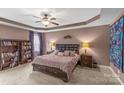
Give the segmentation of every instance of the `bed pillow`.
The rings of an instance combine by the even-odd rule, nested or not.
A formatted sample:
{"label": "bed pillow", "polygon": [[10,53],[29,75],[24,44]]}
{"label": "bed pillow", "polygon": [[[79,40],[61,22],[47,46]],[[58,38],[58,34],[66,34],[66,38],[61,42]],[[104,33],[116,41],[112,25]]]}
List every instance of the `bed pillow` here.
{"label": "bed pillow", "polygon": [[58,56],[64,56],[64,53],[62,52],[58,52]]}
{"label": "bed pillow", "polygon": [[64,56],[69,56],[70,55],[70,51],[66,51],[68,50],[64,51]]}
{"label": "bed pillow", "polygon": [[70,56],[75,56],[75,51],[70,51]]}
{"label": "bed pillow", "polygon": [[57,55],[59,51],[60,50],[56,50],[52,53],[55,55]]}
{"label": "bed pillow", "polygon": [[75,56],[78,56],[77,52],[76,54],[75,52]]}

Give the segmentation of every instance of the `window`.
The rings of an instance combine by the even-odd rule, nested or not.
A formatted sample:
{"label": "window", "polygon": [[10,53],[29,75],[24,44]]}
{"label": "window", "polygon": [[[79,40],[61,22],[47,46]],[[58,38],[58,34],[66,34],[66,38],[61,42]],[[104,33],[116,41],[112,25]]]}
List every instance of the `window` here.
{"label": "window", "polygon": [[34,36],[34,50],[35,52],[39,52],[40,50],[40,44],[39,37],[37,33],[35,33]]}

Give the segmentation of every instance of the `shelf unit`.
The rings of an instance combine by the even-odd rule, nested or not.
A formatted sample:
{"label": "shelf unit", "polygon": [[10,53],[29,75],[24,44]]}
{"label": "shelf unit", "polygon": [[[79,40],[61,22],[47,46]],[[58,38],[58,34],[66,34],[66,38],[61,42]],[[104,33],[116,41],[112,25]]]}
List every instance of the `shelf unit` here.
{"label": "shelf unit", "polygon": [[20,44],[20,64],[27,63],[32,61],[32,51],[31,42],[29,41],[23,40],[25,41],[21,41]]}
{"label": "shelf unit", "polygon": [[19,53],[18,52],[19,46],[18,41],[14,40],[9,40],[5,39],[7,40],[0,40],[0,68],[1,70],[5,68],[9,68],[14,67],[18,65],[19,57]]}
{"label": "shelf unit", "polygon": [[32,57],[31,53],[32,55],[31,43],[30,41],[18,40],[4,39],[0,39],[0,70],[6,69],[7,68],[11,68],[19,65],[20,64],[30,62],[32,61]]}

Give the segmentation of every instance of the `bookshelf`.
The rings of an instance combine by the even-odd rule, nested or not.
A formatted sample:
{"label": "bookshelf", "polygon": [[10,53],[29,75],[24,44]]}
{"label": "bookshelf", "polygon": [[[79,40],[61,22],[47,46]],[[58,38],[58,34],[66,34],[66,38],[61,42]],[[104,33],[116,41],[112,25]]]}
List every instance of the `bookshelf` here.
{"label": "bookshelf", "polygon": [[18,40],[4,39],[0,39],[0,70],[2,70],[8,68],[12,68],[19,65],[20,64],[30,62],[32,61],[32,57],[31,53],[32,55],[31,43],[30,41]]}
{"label": "bookshelf", "polygon": [[31,42],[29,41],[24,40],[26,41],[21,41],[20,44],[20,55],[21,61],[20,59],[20,64],[27,63],[32,61],[32,53]]}
{"label": "bookshelf", "polygon": [[14,40],[0,40],[0,63],[1,67],[0,65],[1,69],[0,67],[1,70],[5,68],[9,68],[14,67],[18,65],[19,58],[18,47],[19,49],[18,41]]}

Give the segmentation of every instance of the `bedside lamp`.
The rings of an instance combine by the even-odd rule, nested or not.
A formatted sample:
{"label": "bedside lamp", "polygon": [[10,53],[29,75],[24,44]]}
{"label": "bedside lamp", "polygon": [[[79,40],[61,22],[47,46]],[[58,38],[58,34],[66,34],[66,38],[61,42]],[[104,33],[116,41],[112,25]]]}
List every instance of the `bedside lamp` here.
{"label": "bedside lamp", "polygon": [[89,47],[89,43],[87,42],[83,42],[82,46],[85,50],[85,55],[87,51],[87,50]]}
{"label": "bedside lamp", "polygon": [[55,46],[55,42],[50,42],[49,45],[51,48],[52,51],[52,48],[56,47]]}

